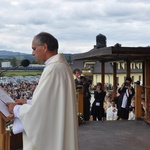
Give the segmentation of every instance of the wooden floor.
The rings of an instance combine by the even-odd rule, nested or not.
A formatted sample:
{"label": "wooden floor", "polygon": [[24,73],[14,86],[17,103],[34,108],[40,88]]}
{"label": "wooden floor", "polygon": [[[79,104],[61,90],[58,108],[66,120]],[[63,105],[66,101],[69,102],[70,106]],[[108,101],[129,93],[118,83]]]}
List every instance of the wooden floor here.
{"label": "wooden floor", "polygon": [[91,121],[92,122],[87,122],[79,127],[79,136],[80,150],[146,150],[150,149],[149,139],[150,137],[150,125],[149,125],[142,121],[100,121],[95,122]]}

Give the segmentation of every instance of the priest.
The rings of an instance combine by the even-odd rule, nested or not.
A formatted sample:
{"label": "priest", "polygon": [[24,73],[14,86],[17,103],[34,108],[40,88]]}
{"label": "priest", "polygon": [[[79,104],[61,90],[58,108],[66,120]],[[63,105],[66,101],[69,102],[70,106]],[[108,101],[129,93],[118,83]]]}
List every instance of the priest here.
{"label": "priest", "polygon": [[45,67],[42,74],[40,79],[38,85],[34,91],[32,99],[30,103],[26,99],[22,104],[20,99],[15,102],[17,103],[8,103],[9,112],[14,114],[14,124],[13,129],[14,133],[23,132],[23,150],[78,150],[78,136],[77,125],[78,127],[77,118],[77,109],[76,92],[75,85],[72,73],[70,67],[67,63],[65,58],[63,54],[58,54],[58,42],[56,38],[52,35],[46,32],[41,32],[34,37],[32,43],[32,54],[35,58],[38,63],[45,63]]}

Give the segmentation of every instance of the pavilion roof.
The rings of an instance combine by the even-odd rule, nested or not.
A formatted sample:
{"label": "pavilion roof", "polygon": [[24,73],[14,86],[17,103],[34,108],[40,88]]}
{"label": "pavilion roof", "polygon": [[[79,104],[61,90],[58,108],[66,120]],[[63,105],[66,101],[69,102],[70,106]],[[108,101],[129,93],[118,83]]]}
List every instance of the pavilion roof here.
{"label": "pavilion roof", "polygon": [[96,60],[105,62],[114,61],[130,60],[131,61],[143,61],[147,59],[150,59],[150,47],[116,47],[112,46],[110,47],[98,48],[95,48],[87,52],[78,54],[74,54],[72,59],[75,60]]}

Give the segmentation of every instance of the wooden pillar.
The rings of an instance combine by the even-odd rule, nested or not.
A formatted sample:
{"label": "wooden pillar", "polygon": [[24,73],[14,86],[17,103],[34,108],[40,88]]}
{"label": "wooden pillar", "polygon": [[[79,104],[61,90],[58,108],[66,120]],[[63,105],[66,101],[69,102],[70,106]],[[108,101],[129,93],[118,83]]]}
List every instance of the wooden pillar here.
{"label": "wooden pillar", "polygon": [[117,86],[116,77],[116,62],[114,62],[113,65],[113,96],[115,99],[116,96],[116,92],[117,94],[116,89],[116,84]]}
{"label": "wooden pillar", "polygon": [[145,84],[145,62],[143,62],[142,65],[142,74],[143,80],[142,81],[144,87]]}
{"label": "wooden pillar", "polygon": [[77,94],[78,108],[78,113],[83,113],[81,114],[85,113],[82,111],[84,110],[83,107],[84,107],[83,100],[83,87],[82,87],[78,89],[77,90]]}
{"label": "wooden pillar", "polygon": [[126,61],[127,67],[126,77],[130,77],[130,61],[128,60]]}
{"label": "wooden pillar", "polygon": [[[146,122],[150,123],[150,88],[145,88],[145,96],[146,110]],[[148,60],[146,60],[145,63],[145,87],[150,87],[150,61]]]}
{"label": "wooden pillar", "polygon": [[101,62],[101,76],[102,88],[105,89],[104,84],[105,86],[105,63],[103,62]]}
{"label": "wooden pillar", "polygon": [[139,85],[135,85],[135,116],[137,120],[141,120],[142,114],[142,104],[141,106],[142,98],[141,96],[142,92],[142,87]]}

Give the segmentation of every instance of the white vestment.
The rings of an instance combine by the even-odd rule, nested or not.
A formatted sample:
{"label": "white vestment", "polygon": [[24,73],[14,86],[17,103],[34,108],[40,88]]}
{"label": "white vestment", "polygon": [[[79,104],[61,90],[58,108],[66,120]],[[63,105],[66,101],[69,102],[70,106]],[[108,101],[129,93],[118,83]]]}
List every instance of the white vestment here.
{"label": "white vestment", "polygon": [[111,106],[111,107],[108,108],[106,114],[106,120],[117,120],[117,111],[118,111],[116,107]]}
{"label": "white vestment", "polygon": [[79,150],[78,143],[78,134],[77,127],[78,129],[77,116],[77,110],[76,91],[73,77],[71,69],[67,63],[63,54],[58,54],[53,57],[51,61],[45,67],[38,84],[34,92],[32,100],[32,105],[26,104],[22,105],[19,109],[19,118],[22,124],[24,129],[23,136],[23,149],[26,150]]}
{"label": "white vestment", "polygon": [[135,120],[135,112],[134,114],[132,110],[129,114],[128,120]]}

